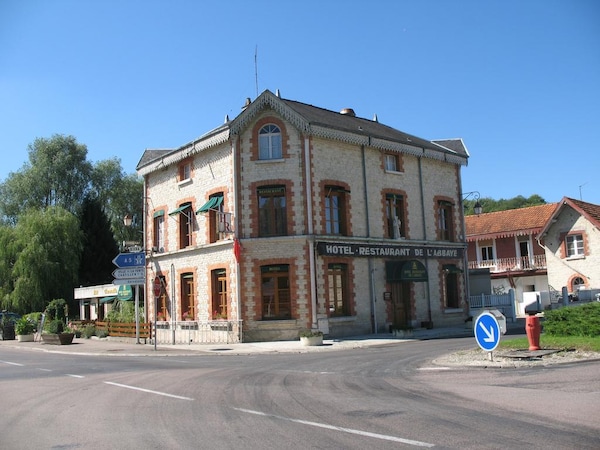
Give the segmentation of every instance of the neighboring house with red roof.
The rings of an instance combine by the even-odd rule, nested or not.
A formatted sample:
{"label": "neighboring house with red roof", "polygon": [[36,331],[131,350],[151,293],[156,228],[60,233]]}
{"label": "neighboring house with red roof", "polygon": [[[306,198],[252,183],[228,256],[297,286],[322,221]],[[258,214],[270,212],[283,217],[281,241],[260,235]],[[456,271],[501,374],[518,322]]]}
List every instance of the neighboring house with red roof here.
{"label": "neighboring house with red roof", "polygon": [[465,216],[465,221],[467,248],[467,256],[470,271],[477,269],[488,269],[490,273],[492,294],[502,294],[514,289],[517,315],[524,315],[523,292],[549,291],[545,250],[535,238],[542,231],[558,204],[552,203],[542,205],[476,215]]}
{"label": "neighboring house with red roof", "polygon": [[600,206],[566,197],[564,197],[557,205],[539,234],[539,239],[545,250],[549,285],[560,291],[566,286],[567,291],[582,300],[592,300],[596,293],[600,292]]}

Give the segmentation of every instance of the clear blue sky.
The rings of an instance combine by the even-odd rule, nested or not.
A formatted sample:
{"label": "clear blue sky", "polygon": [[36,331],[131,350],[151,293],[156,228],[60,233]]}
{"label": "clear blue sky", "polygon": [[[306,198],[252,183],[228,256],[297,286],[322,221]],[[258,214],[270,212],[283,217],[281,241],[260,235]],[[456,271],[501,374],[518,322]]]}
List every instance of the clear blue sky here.
{"label": "clear blue sky", "polygon": [[0,182],[28,161],[27,147],[35,138],[63,134],[72,135],[88,147],[88,159],[93,162],[118,156],[126,173],[133,173],[145,148],[177,148],[239,114],[245,99],[267,89],[281,92],[282,97],[333,110],[352,107],[360,117],[371,118],[376,113],[380,122],[426,139],[463,138],[472,158],[463,170],[463,189],[496,199],[538,194],[551,203],[565,196],[600,204],[600,2],[596,0],[463,0],[366,1],[338,0],[267,1],[45,0],[0,0]]}

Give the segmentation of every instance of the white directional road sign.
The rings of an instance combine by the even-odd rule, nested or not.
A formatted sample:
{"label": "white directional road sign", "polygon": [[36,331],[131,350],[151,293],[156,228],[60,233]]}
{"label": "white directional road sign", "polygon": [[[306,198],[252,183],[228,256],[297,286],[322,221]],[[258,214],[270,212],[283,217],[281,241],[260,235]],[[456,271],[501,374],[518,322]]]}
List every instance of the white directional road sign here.
{"label": "white directional road sign", "polygon": [[113,277],[117,279],[136,278],[145,278],[145,267],[139,267],[133,266],[135,267],[131,267],[121,268],[117,269],[112,272]]}
{"label": "white directional road sign", "polygon": [[114,279],[112,283],[114,285],[145,285],[145,278],[141,278],[137,279],[128,278],[126,279]]}
{"label": "white directional road sign", "polygon": [[500,327],[494,315],[488,312],[484,312],[477,317],[474,326],[474,332],[477,343],[482,350],[487,351],[492,351],[499,345],[501,330],[500,332]]}

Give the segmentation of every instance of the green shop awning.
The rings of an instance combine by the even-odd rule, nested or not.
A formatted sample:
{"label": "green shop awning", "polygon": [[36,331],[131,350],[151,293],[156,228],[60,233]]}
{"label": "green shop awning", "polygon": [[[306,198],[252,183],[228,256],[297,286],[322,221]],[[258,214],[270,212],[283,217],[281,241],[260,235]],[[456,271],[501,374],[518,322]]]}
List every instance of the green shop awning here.
{"label": "green shop awning", "polygon": [[102,304],[111,302],[117,297],[113,296],[108,296],[100,299],[100,303]]}
{"label": "green shop awning", "polygon": [[214,196],[216,197],[211,197],[207,202],[196,211],[196,214],[207,212],[211,209],[216,209],[223,201],[223,196]]}

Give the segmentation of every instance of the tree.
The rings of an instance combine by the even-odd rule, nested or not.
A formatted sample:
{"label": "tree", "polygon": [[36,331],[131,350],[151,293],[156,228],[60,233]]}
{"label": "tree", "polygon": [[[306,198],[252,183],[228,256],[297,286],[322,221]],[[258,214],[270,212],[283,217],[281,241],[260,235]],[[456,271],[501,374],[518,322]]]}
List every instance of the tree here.
{"label": "tree", "polygon": [[29,157],[29,163],[24,165],[20,172],[10,174],[6,181],[0,187],[0,211],[11,223],[15,223],[20,212],[32,208],[44,208],[52,206],[60,206],[75,214],[89,188],[92,166],[87,160],[87,146],[78,143],[73,136],[55,135],[49,139],[39,137],[28,147]]}
{"label": "tree", "polygon": [[477,200],[479,201],[483,208],[483,213],[502,211],[532,206],[542,205],[547,203],[540,195],[535,194],[527,198],[521,196],[517,196],[511,199],[503,199],[495,200],[489,197],[477,199],[468,199],[463,202],[464,206],[465,215],[474,215],[474,206]]}
{"label": "tree", "polygon": [[81,262],[79,270],[79,284],[86,286],[100,284],[104,284],[112,282],[112,272],[115,268],[112,261],[118,253],[119,249],[113,235],[109,221],[98,199],[87,196],[84,200],[81,210],[80,221],[80,227],[83,239],[83,248]]}
{"label": "tree", "polygon": [[[119,159],[115,158],[99,162],[94,166],[91,189],[98,199],[109,219],[113,233],[117,242],[128,241],[139,241],[141,237],[143,209],[143,181],[136,175],[126,175],[122,170]],[[138,219],[131,228],[124,227],[123,219],[128,213]]]}
{"label": "tree", "polygon": [[30,210],[21,216],[14,233],[16,249],[15,248],[16,259],[11,273],[14,289],[3,303],[3,307],[19,312],[43,311],[49,301],[55,298],[73,299],[73,288],[77,283],[82,238],[77,217],[60,207],[56,206],[41,210]]}

